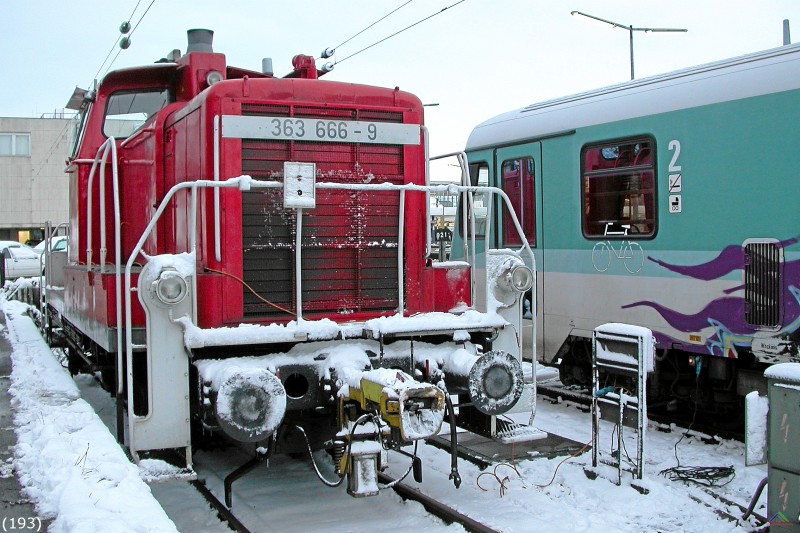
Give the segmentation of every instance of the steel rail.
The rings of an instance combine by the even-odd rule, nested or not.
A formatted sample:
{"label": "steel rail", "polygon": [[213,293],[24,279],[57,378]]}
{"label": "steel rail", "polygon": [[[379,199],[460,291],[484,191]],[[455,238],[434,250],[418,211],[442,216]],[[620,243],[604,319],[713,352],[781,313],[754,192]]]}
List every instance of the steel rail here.
{"label": "steel rail", "polygon": [[189,482],[196,489],[217,512],[220,518],[226,522],[232,530],[238,533],[251,533],[251,530],[246,527],[233,513],[230,509],[223,504],[211,491],[206,485],[204,480],[197,479]]}
{"label": "steel rail", "polygon": [[[417,489],[413,488],[402,483],[396,483],[392,487],[395,492],[404,499],[415,501],[423,505],[426,511],[438,517],[448,523],[458,523],[467,531],[471,533],[499,533],[498,531],[482,523],[423,493]],[[394,479],[382,473],[378,473],[378,480],[384,484],[394,483]]]}
{"label": "steel rail", "polygon": [[[394,479],[384,473],[378,473],[379,482],[387,485],[394,483],[391,488],[404,500],[411,500],[419,503],[424,507],[425,511],[449,524],[456,523],[460,525],[467,531],[471,533],[499,533],[499,531],[492,528],[423,493],[416,489],[402,483],[395,483]],[[205,480],[198,478],[189,482],[206,500],[217,512],[221,520],[226,522],[232,530],[238,533],[253,533],[243,522],[238,519],[231,509],[222,502],[207,486]]]}

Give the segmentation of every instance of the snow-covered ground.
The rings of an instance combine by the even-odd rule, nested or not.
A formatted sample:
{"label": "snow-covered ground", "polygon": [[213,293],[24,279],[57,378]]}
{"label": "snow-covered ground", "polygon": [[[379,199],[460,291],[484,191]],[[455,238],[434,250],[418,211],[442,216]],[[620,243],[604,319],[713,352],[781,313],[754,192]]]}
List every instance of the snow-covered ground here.
{"label": "snow-covered ground", "polygon": [[[15,470],[40,515],[55,518],[50,531],[90,532],[125,531],[181,531],[197,533],[227,531],[199,495],[183,481],[147,486],[105,426],[113,423],[114,404],[89,375],[72,380],[43,341],[20,303],[0,300],[0,311],[5,311],[8,337],[13,345],[12,395],[18,444],[14,452]],[[719,517],[716,508],[738,517],[740,509],[726,506],[697,486],[669,480],[659,472],[677,465],[676,453],[681,466],[733,466],[736,475],[726,486],[712,489],[745,507],[766,471],[765,466],[745,467],[743,443],[721,440],[708,445],[697,435],[682,436],[678,430],[666,434],[651,426],[646,435],[645,485],[649,492],[642,494],[630,486],[630,474],[619,487],[602,477],[590,481],[583,471],[591,462],[590,452],[562,463],[565,458],[518,457],[512,466],[494,466],[483,472],[465,460],[458,463],[464,484],[457,490],[449,479],[449,455],[428,445],[419,447],[425,466],[423,483],[405,482],[502,532],[754,531],[758,524],[753,520],[736,523]],[[390,489],[373,498],[354,499],[346,495],[345,487],[329,488],[318,481],[307,459],[273,458],[267,467],[261,466],[234,484],[234,511],[253,531],[367,531],[372,530],[463,531],[460,526],[442,524],[417,504],[404,502]],[[587,444],[591,439],[590,417],[567,403],[553,404],[540,399],[535,422],[537,427]],[[230,449],[220,452],[196,453],[196,467],[211,489],[221,498],[221,478],[248,459],[244,454]],[[612,424],[602,423],[600,452],[611,450]],[[407,459],[394,455],[389,474],[397,478],[407,470]],[[632,431],[626,431],[626,449],[633,453],[636,448]],[[764,493],[755,511],[766,515]],[[322,471],[333,477],[329,464]]]}
{"label": "snow-covered ground", "polygon": [[44,342],[32,320],[24,314],[28,305],[0,300],[0,305],[5,313],[9,339],[13,346],[11,383],[10,388],[17,438],[14,467],[21,483],[42,517],[54,518],[50,532],[78,532],[175,531],[175,527],[150,493],[148,486],[141,480],[138,468],[129,462],[125,454],[90,405],[82,399],[77,386]]}

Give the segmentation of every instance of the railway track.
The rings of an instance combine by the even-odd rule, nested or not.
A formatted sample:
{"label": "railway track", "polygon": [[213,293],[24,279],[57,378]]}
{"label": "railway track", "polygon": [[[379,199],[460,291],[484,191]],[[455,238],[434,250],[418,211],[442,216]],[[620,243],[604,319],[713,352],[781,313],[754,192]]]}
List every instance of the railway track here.
{"label": "railway track", "polygon": [[[411,515],[415,521],[429,523],[432,515],[443,521],[442,525],[426,529],[446,531],[445,523],[457,523],[470,532],[492,532],[491,528],[479,522],[482,512],[476,520],[463,515],[427,496],[409,485],[399,484],[395,489],[396,497],[388,490],[369,500],[350,498],[342,487],[330,490],[315,479],[307,482],[313,476],[307,459],[273,459],[268,471],[257,470],[241,479],[234,487],[233,505],[230,509],[223,504],[223,481],[225,476],[243,464],[248,458],[239,448],[195,453],[195,463],[199,480],[192,482],[175,482],[203,506],[196,505],[190,510],[186,508],[185,499],[173,497],[171,516],[196,512],[216,521],[211,529],[179,527],[182,531],[225,532],[304,530],[325,529],[329,531],[347,531],[347,525],[357,524],[360,529],[387,529],[397,525],[391,517],[397,517],[400,498],[419,502],[422,507],[403,508],[402,517]],[[723,497],[712,490],[706,496],[695,490],[689,497],[699,504],[712,509],[722,518],[734,522],[744,506]],[[549,383],[539,387],[540,398],[558,399],[573,403],[587,411],[591,397],[584,393],[553,386]],[[96,385],[93,389],[104,403],[96,407],[103,413],[114,413],[105,394]],[[382,478],[380,483],[390,483],[392,479]],[[170,505],[159,499],[166,509]],[[208,505],[213,507],[215,511],[209,511]]]}
{"label": "railway track", "polygon": [[207,486],[205,480],[201,479],[190,481],[190,484],[199,492],[212,508],[216,511],[220,521],[226,523],[230,529],[238,533],[251,533],[251,530],[244,525],[229,508],[225,506],[223,502],[219,500]]}
{"label": "railway track", "polygon": [[[459,524],[467,531],[477,533],[494,533],[494,529],[405,483],[397,483],[392,487],[397,496],[391,497],[388,490],[369,500],[350,498],[342,486],[332,490],[325,487],[315,479],[310,483],[300,480],[310,475],[308,457],[274,459],[268,470],[262,465],[234,484],[232,507],[226,506],[224,500],[224,477],[248,459],[237,447],[235,454],[232,449],[201,452],[196,455],[196,466],[199,479],[190,482],[192,488],[201,494],[218,515],[220,531],[231,530],[240,533],[287,530],[324,529],[331,531],[347,530],[347,525],[358,524],[358,527],[383,529],[392,527],[391,517],[412,514],[416,520],[426,521],[425,515],[436,517],[445,524]],[[745,506],[721,495],[712,489],[703,488],[688,495],[693,501],[713,510],[720,518],[736,524],[746,510]],[[547,385],[539,387],[540,398],[570,402],[588,413],[591,397],[586,393]],[[398,509],[399,499],[417,502],[423,507]],[[385,485],[392,484],[396,480],[381,474],[379,482]],[[323,500],[333,500],[333,505],[322,504]],[[765,522],[764,516],[754,514],[760,521]],[[329,508],[340,509],[331,514]],[[259,512],[252,512],[255,507],[261,508]]]}
{"label": "railway track", "polygon": [[[455,524],[461,525],[465,530],[471,533],[498,533],[496,530],[426,494],[385,474],[379,474],[379,483],[386,485],[391,485],[392,490],[404,501],[411,501],[419,503],[427,513],[439,519],[448,525]],[[219,486],[217,482],[216,476],[213,472],[200,470],[198,479],[188,481],[192,488],[197,491],[214,510],[221,523],[229,529],[238,533],[253,533],[263,531],[263,525],[253,522],[252,517],[244,516],[248,512],[238,513],[237,508],[248,508],[236,502],[231,508],[227,506],[224,501],[217,496]],[[321,516],[317,529],[324,529],[325,516]],[[308,508],[296,507],[301,510],[294,513],[308,513]],[[350,496],[343,496],[349,500]],[[340,487],[342,494],[344,489]]]}
{"label": "railway track", "polygon": [[[439,501],[434,499],[418,490],[401,483],[394,484],[392,489],[405,500],[415,501],[421,504],[428,512],[449,524],[457,523],[470,533],[498,533],[497,530],[491,528]],[[391,478],[383,474],[379,474],[379,480],[386,485],[395,481]]]}
{"label": "railway track", "polygon": [[[400,498],[388,498],[383,494],[370,498],[370,505],[363,505],[367,500],[349,497],[343,486],[333,489],[327,488],[314,477],[307,457],[295,459],[284,456],[273,458],[269,466],[259,466],[234,484],[232,507],[226,506],[224,500],[224,478],[248,460],[248,455],[236,446],[195,452],[195,472],[191,475],[165,475],[151,479],[154,494],[162,492],[154,488],[172,485],[171,489],[155,496],[182,531],[235,531],[239,533],[299,530],[347,531],[353,529],[344,525],[344,516],[348,514],[361,531],[365,513],[374,516],[365,518],[376,529],[391,529],[391,516],[397,516],[399,499],[417,502],[423,507],[415,510],[404,509],[403,514],[412,513],[418,522],[429,522],[432,515],[443,522],[441,530],[445,531],[445,524],[459,524],[470,533],[495,533],[495,530],[402,482],[391,487]],[[113,428],[113,400],[93,379],[83,379],[81,383],[82,395],[98,411],[109,428]],[[331,527],[330,508],[342,508],[337,513],[335,527]],[[395,480],[382,473],[379,482],[387,485]],[[209,514],[216,516],[214,525],[202,521],[210,519]],[[206,517],[186,519],[188,512]],[[309,513],[309,501],[316,512]],[[209,512],[206,503],[214,510]]]}

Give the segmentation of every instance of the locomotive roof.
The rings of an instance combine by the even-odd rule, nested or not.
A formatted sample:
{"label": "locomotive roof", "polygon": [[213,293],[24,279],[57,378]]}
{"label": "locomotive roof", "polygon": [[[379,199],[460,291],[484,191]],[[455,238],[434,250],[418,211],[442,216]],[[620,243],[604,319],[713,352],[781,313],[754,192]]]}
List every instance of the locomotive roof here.
{"label": "locomotive roof", "polygon": [[532,140],[587,126],[611,122],[794,89],[800,88],[800,44],[795,44],[632,81],[534,104],[496,116],[478,125],[471,133],[467,142],[467,151],[495,145],[519,142],[528,139]]}
{"label": "locomotive roof", "polygon": [[140,80],[144,75],[148,78],[158,78],[168,80],[178,68],[178,64],[171,62],[163,62],[144,66],[125,67],[111,71],[102,79],[101,84],[115,84],[131,80]]}

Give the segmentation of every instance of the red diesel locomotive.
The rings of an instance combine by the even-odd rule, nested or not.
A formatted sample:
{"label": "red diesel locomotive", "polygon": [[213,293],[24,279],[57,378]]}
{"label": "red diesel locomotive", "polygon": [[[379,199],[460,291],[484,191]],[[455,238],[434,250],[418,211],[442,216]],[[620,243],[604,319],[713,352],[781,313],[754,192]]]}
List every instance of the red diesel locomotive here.
{"label": "red diesel locomotive", "polygon": [[[118,435],[136,459],[159,450],[178,450],[191,468],[193,447],[211,434],[221,434],[260,453],[295,453],[327,448],[334,459],[335,471],[355,496],[377,493],[377,472],[387,464],[389,452],[438,434],[446,415],[454,438],[456,425],[497,438],[522,439],[536,430],[496,418],[502,413],[534,411],[535,381],[522,370],[520,296],[533,285],[533,273],[519,256],[524,250],[492,250],[481,263],[432,260],[427,195],[441,188],[428,185],[427,137],[420,100],[397,89],[321,81],[313,57],[295,56],[292,71],[285,77],[227,66],[225,56],[212,50],[210,30],[190,30],[187,54],[176,51],[153,65],[110,72],[94,91],[75,91],[81,124],[68,170],[70,182],[69,252],[47,254],[46,326],[67,344],[70,370],[96,370],[118,399]],[[452,186],[451,193],[486,196],[488,209],[508,199],[497,188]]]}

